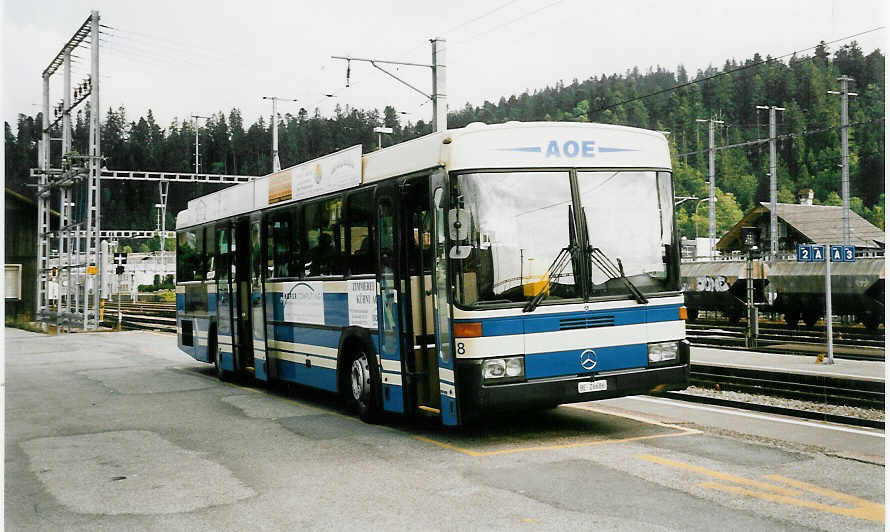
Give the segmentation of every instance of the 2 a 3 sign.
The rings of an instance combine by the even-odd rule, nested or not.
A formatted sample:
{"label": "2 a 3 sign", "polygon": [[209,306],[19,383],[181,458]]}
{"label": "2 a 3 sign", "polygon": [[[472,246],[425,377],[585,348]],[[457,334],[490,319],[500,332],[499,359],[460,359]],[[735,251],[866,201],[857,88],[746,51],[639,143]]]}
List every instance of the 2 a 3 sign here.
{"label": "2 a 3 sign", "polygon": [[[826,246],[822,245],[798,244],[797,257],[798,262],[825,262],[825,250]],[[829,253],[831,262],[855,262],[855,246],[833,245],[829,248]]]}

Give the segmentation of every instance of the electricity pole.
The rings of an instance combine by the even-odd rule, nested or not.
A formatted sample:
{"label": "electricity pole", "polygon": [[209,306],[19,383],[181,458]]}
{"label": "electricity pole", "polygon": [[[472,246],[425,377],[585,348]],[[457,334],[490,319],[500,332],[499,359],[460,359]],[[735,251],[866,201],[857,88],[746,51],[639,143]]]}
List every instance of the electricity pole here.
{"label": "electricity pole", "polygon": [[[433,105],[433,112],[432,123],[434,131],[439,132],[447,129],[447,105],[445,57],[444,39],[436,38],[430,40],[432,47],[432,64],[423,64],[375,59],[360,58],[345,56],[330,56],[334,59],[339,59],[347,61],[347,86],[349,86],[350,70],[350,61],[366,62],[430,100]],[[379,64],[432,68],[432,93],[428,94],[381,67]]]}
{"label": "electricity pole", "polygon": [[848,97],[859,95],[856,93],[848,92],[848,82],[853,81],[851,77],[843,75],[836,79],[841,82],[841,91],[827,91],[828,94],[841,95],[841,114],[842,168],[842,201],[843,239],[844,245],[851,245],[850,228],[849,203],[849,168],[848,145],[849,124],[848,111]]}
{"label": "electricity pole", "polygon": [[709,175],[709,251],[711,259],[715,258],[716,238],[716,208],[715,185],[715,155],[714,132],[715,124],[723,124],[723,121],[711,118],[707,119],[696,119],[696,122],[708,122],[708,153]]}
{"label": "electricity pole", "polygon": [[272,149],[273,169],[273,173],[281,170],[279,155],[277,124],[278,126],[277,103],[279,100],[297,102],[297,99],[282,98],[274,96],[263,96],[262,99],[267,100],[271,100],[273,105],[272,118],[272,122],[273,144]]}
{"label": "electricity pole", "polygon": [[205,116],[196,115],[192,115],[195,125],[195,174],[200,173],[199,164],[199,130],[198,119],[202,119],[209,120],[209,117]]}
{"label": "electricity pole", "polygon": [[784,111],[785,108],[773,106],[756,106],[756,109],[769,110],[769,150],[770,160],[769,165],[770,189],[770,263],[774,264],[778,253],[777,206],[777,176],[776,153],[776,111]]}

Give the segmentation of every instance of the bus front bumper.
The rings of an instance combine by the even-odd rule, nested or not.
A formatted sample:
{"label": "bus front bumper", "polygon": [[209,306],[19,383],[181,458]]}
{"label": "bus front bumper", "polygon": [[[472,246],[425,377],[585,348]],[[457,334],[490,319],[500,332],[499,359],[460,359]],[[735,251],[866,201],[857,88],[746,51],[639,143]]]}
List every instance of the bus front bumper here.
{"label": "bus front bumper", "polygon": [[[687,356],[685,361],[677,365],[648,368],[636,368],[599,375],[565,376],[505,384],[484,384],[481,375],[481,361],[458,361],[459,400],[461,411],[465,417],[496,411],[548,407],[562,404],[687,389],[690,367]],[[600,390],[602,384],[583,384],[606,381],[605,390]],[[596,391],[582,391],[595,387]]]}

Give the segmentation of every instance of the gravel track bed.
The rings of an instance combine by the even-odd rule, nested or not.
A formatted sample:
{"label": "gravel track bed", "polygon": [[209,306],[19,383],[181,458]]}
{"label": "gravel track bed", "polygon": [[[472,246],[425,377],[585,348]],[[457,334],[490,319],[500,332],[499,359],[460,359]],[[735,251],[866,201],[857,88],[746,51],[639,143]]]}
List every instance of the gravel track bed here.
{"label": "gravel track bed", "polygon": [[829,404],[807,401],[731,391],[721,391],[693,386],[689,386],[685,391],[677,393],[735,401],[763,405],[810,411],[877,421],[885,421],[885,411],[880,409],[863,408]]}

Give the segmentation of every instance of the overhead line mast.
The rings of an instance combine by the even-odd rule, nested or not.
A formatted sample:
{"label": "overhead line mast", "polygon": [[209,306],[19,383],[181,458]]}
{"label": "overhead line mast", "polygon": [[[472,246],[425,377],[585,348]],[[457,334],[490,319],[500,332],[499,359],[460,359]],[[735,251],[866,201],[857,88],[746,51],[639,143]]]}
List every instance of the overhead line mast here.
{"label": "overhead line mast", "polygon": [[[162,236],[162,265],[164,261],[163,238],[170,236],[165,227],[167,190],[170,181],[191,182],[235,183],[253,179],[253,176],[151,172],[107,169],[101,150],[101,129],[99,87],[100,17],[95,9],[42,72],[42,137],[38,145],[38,168],[32,168],[29,175],[37,180],[37,262],[34,314],[36,321],[44,323],[54,320],[58,330],[75,328],[98,329],[102,319],[102,305],[110,290],[110,279],[105,279],[104,270],[106,239],[117,238],[119,231],[101,231],[101,185],[103,178],[159,182],[161,223],[153,233]],[[77,154],[72,149],[71,112],[90,97],[89,144],[86,154]],[[71,81],[73,50],[88,45],[90,49],[90,76],[72,89]],[[61,66],[64,70],[63,94],[60,104],[55,107],[56,119],[50,123],[50,78]],[[50,142],[57,139],[50,137],[51,129],[62,122],[60,163],[54,168]],[[55,229],[50,225],[50,208],[56,191],[60,193],[58,201],[59,222]],[[50,282],[57,282],[58,290],[51,290]]]}
{"label": "overhead line mast", "polygon": [[716,218],[715,173],[715,152],[714,129],[714,124],[723,124],[724,121],[711,118],[707,119],[696,119],[696,122],[708,122],[708,154],[709,178],[709,255],[712,259],[715,257],[716,239]]}
{"label": "overhead line mast", "polygon": [[263,96],[262,100],[271,100],[273,105],[272,118],[272,151],[273,173],[278,172],[281,170],[279,155],[278,130],[278,123],[277,102],[282,101],[297,102],[297,99],[282,98],[275,96]]}
{"label": "overhead line mast", "polygon": [[[430,40],[432,47],[432,64],[426,64],[344,56],[330,56],[334,59],[347,60],[347,87],[350,79],[352,61],[366,62],[386,74],[432,101],[433,107],[433,117],[432,122],[434,131],[443,131],[447,129],[447,110],[446,73],[444,39],[435,38]],[[379,64],[432,68],[432,93],[429,94],[400,78],[391,72],[382,68]]]}
{"label": "overhead line mast", "polygon": [[778,251],[777,216],[777,174],[776,151],[776,111],[785,111],[785,108],[773,106],[761,106],[759,105],[755,107],[760,110],[769,110],[769,154],[770,158],[769,167],[770,189],[770,264],[775,263]]}
{"label": "overhead line mast", "polygon": [[841,163],[842,171],[842,181],[841,185],[842,193],[842,210],[843,232],[843,241],[844,245],[851,245],[850,223],[849,182],[849,147],[848,138],[849,134],[848,101],[848,96],[857,96],[857,93],[848,92],[848,82],[854,81],[852,77],[842,75],[836,79],[841,82],[841,91],[827,91],[828,94],[841,95],[841,129],[842,159]]}

